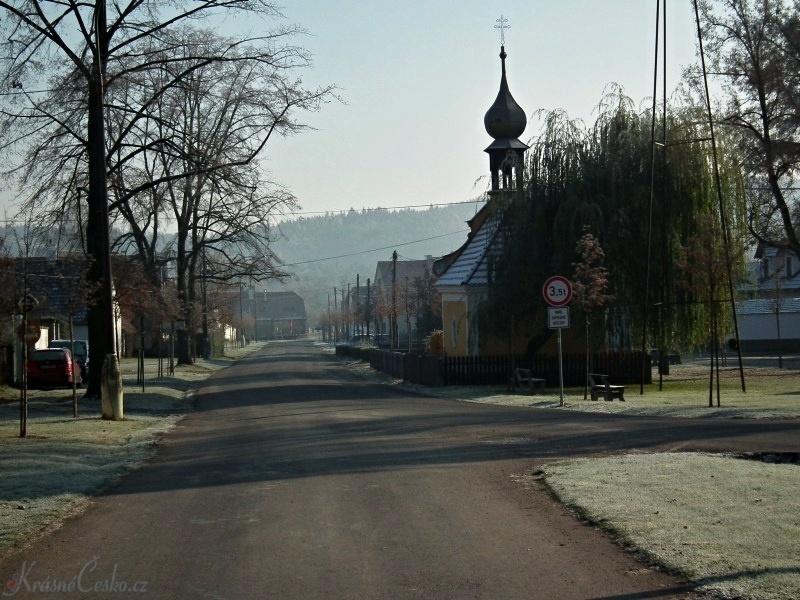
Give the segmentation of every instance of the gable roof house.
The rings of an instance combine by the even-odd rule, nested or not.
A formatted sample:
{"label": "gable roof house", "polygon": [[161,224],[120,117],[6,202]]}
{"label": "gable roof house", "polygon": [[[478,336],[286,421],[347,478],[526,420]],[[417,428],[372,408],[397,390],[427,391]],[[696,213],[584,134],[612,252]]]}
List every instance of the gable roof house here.
{"label": "gable roof house", "polygon": [[[388,334],[392,342],[392,346],[397,347],[401,341],[407,341],[417,334],[416,315],[408,315],[403,303],[407,287],[412,286],[417,278],[423,279],[432,271],[435,259],[427,255],[425,259],[378,261],[372,285],[371,312],[376,327],[375,334]],[[395,334],[392,336],[392,326],[395,322]]]}
{"label": "gable roof house", "polygon": [[[11,276],[7,292],[20,297],[27,292],[35,299],[35,307],[28,312],[28,320],[38,323],[43,333],[35,347],[47,348],[50,339],[68,338],[70,334],[69,325],[71,318],[73,329],[72,335],[76,339],[88,339],[88,325],[85,299],[86,259],[70,257],[54,259],[48,258],[11,258]],[[6,331],[2,339],[7,340]]]}
{"label": "gable roof house", "polygon": [[516,102],[510,92],[507,82],[505,60],[507,56],[503,45],[500,54],[502,71],[498,95],[484,117],[485,130],[494,140],[485,150],[490,158],[491,184],[487,204],[468,222],[470,227],[467,240],[460,248],[436,262],[433,272],[438,276],[436,287],[441,295],[444,351],[449,355],[459,356],[478,355],[481,351],[481,334],[478,319],[478,309],[488,296],[492,265],[502,249],[500,232],[503,224],[505,199],[522,189],[523,158],[528,146],[518,139],[524,132],[527,122],[525,112]]}
{"label": "gable roof house", "polygon": [[[70,338],[70,323],[73,339],[88,340],[88,318],[86,302],[86,259],[80,255],[54,258],[44,257],[8,258],[9,268],[2,280],[6,295],[19,299],[29,293],[35,300],[35,305],[27,313],[29,328],[38,327],[41,336],[32,346],[36,348],[47,348],[51,339]],[[22,322],[22,316],[16,311],[12,319],[3,322],[7,324],[0,332],[0,343],[13,346],[16,357],[22,357],[21,345],[16,338],[15,328]],[[19,381],[22,373],[20,359],[13,359],[13,381]],[[120,332],[120,319],[115,317],[117,340]]]}
{"label": "gable roof house", "polygon": [[258,292],[253,295],[251,304],[245,307],[253,311],[255,327],[255,338],[261,340],[295,338],[307,332],[307,315],[304,299],[295,292],[265,292]]}
{"label": "gable roof house", "polygon": [[743,351],[774,351],[779,349],[791,351],[800,351],[800,258],[792,251],[758,245],[748,271],[749,279],[740,285],[740,291],[746,298],[736,302],[736,307],[740,341]]}

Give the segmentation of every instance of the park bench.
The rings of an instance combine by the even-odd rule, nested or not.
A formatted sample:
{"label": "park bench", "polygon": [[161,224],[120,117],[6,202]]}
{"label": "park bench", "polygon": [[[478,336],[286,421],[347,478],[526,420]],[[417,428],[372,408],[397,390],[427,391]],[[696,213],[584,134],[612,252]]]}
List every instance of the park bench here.
{"label": "park bench", "polygon": [[544,389],[546,379],[533,377],[532,371],[528,369],[516,368],[512,379],[512,383],[513,387],[527,387],[532,393],[536,387],[537,388]]}
{"label": "park bench", "polygon": [[608,380],[608,376],[602,374],[588,373],[592,401],[596,401],[601,394],[606,401],[612,401],[615,396],[621,401],[625,401],[624,396],[625,386],[619,385],[611,385]]}

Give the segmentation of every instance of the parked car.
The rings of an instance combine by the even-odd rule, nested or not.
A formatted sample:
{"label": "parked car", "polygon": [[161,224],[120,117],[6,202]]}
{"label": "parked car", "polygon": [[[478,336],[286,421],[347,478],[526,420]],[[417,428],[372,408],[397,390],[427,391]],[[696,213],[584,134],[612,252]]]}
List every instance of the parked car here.
{"label": "parked car", "polygon": [[81,368],[81,383],[87,383],[88,379],[89,349],[88,341],[82,340],[57,339],[50,341],[49,348],[65,348],[67,349],[74,348],[74,356]]}
{"label": "parked car", "polygon": [[74,381],[78,388],[81,384],[80,379],[81,373],[79,364],[73,357],[69,349],[63,348],[47,348],[33,351],[28,357],[27,370],[28,388],[47,387],[72,387]]}

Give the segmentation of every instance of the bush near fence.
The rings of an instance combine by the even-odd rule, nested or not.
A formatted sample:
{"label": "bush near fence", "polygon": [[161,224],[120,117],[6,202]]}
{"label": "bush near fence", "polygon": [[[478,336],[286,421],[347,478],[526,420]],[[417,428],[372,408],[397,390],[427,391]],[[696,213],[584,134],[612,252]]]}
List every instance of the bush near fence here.
{"label": "bush near fence", "polygon": [[[446,385],[478,385],[507,384],[513,368],[528,368],[535,377],[547,379],[547,387],[557,387],[559,383],[559,360],[557,356],[496,356],[438,357],[414,354],[406,354],[386,350],[368,349],[370,365],[375,369],[410,382],[429,386]],[[609,352],[590,355],[590,372],[607,374],[611,382],[622,385],[641,383],[644,374],[644,384],[652,383],[652,374],[649,357],[643,362],[642,352]],[[563,355],[562,361],[565,386],[584,386],[586,369],[585,365],[586,355]]]}
{"label": "bush near fence", "polygon": [[371,347],[342,344],[335,346],[335,354],[342,356],[350,356],[357,359],[365,361],[369,361]]}

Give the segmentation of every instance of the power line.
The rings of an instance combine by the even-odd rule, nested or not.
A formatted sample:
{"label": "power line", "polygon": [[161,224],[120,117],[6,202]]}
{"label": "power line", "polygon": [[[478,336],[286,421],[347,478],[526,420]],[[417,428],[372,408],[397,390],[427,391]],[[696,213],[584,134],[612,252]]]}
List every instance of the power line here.
{"label": "power line", "polygon": [[460,231],[452,232],[408,242],[399,243],[379,248],[344,254],[340,255],[286,264],[282,266],[288,267],[325,261],[371,253],[413,244],[458,234],[464,235],[465,231],[461,229]]}

